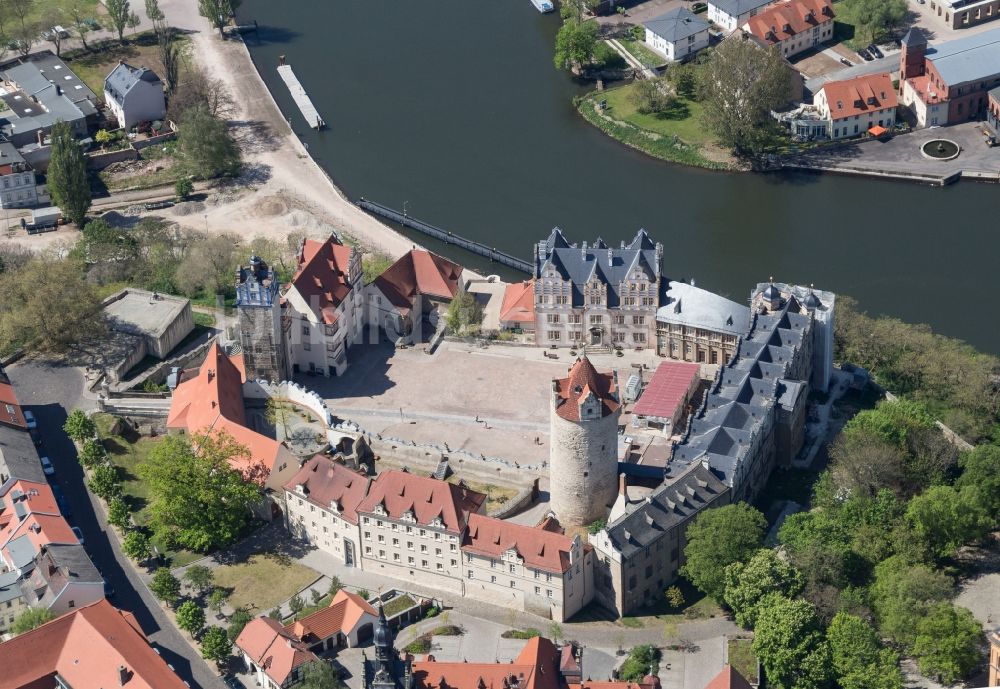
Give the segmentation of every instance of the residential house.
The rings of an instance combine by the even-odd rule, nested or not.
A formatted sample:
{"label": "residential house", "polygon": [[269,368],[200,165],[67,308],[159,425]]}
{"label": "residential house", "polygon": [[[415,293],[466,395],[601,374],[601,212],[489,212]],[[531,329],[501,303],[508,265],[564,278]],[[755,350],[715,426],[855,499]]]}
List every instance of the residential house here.
{"label": "residential house", "polygon": [[530,333],[534,332],[536,316],[534,306],[534,290],[533,281],[527,280],[507,284],[499,316],[501,330]]}
{"label": "residential house", "polygon": [[862,135],[870,132],[876,135],[893,128],[896,120],[897,96],[889,73],[881,73],[856,77],[851,79],[825,82],[814,98],[814,103],[823,119],[827,121],[827,131],[830,138],[839,139]]}
{"label": "residential house", "polygon": [[784,0],[768,7],[750,18],[741,26],[743,30],[761,44],[768,47],[776,46],[783,56],[787,58],[813,48],[833,38],[834,14],[831,0]]}
{"label": "residential house", "polygon": [[120,127],[128,131],[141,123],[165,119],[166,105],[163,83],[155,72],[145,67],[136,67],[120,61],[107,76],[104,83],[104,100]]}
{"label": "residential house", "polygon": [[722,364],[729,360],[735,352],[739,337],[746,331],[750,321],[750,312],[748,307],[704,289],[696,287],[693,283],[670,280],[660,306],[656,313],[657,336],[657,352],[660,356],[697,363]]}
{"label": "residential house", "polygon": [[953,124],[987,117],[988,91],[1000,86],[1000,28],[930,46],[921,32],[915,28],[910,30],[902,40],[899,81],[901,103],[911,109],[919,127]]}
{"label": "residential house", "polygon": [[952,29],[961,29],[995,20],[1000,14],[1000,0],[927,0],[932,16],[936,16],[943,25]]}
{"label": "residential house", "polygon": [[13,144],[3,141],[0,145],[0,202],[0,208],[20,208],[37,206],[39,202],[38,184],[33,170]]}
{"label": "residential house", "polygon": [[97,97],[61,59],[50,52],[46,51],[19,58],[0,67],[0,81],[5,92],[0,96],[9,108],[0,115],[0,129],[10,143],[19,148],[27,144],[39,143],[58,120],[66,122],[77,137],[85,137],[98,118]]}
{"label": "residential house", "polygon": [[326,376],[343,374],[348,364],[347,349],[361,340],[364,322],[363,301],[363,281],[360,250],[343,245],[334,233],[325,241],[305,239],[300,250],[297,270],[282,298],[283,330],[286,334],[287,359],[293,372],[305,371],[321,373]]}
{"label": "residential house", "polygon": [[3,669],[3,686],[8,689],[38,689],[42,687],[124,687],[128,689],[186,689],[186,685],[151,645],[132,613],[118,610],[104,599],[90,604],[79,606],[76,610],[0,644],[0,665]]}
{"label": "residential house", "polygon": [[252,674],[258,686],[268,689],[278,689],[293,685],[302,679],[302,666],[318,660],[317,653],[344,647],[353,647],[372,638],[378,614],[372,605],[356,594],[341,589],[335,595],[328,606],[287,625],[267,617],[258,617],[247,624],[235,642],[248,672]]}
{"label": "residential house", "polygon": [[58,615],[100,600],[104,598],[104,581],[100,573],[91,562],[83,546],[76,542],[70,544],[51,543],[40,548],[34,568],[22,580],[22,591],[27,605],[34,607],[43,607]]}
{"label": "residential house", "polygon": [[569,244],[560,229],[555,228],[547,239],[537,243],[534,253],[534,282],[536,325],[536,344],[544,346],[646,347],[655,340],[655,317],[659,299],[663,245],[652,241],[645,230],[640,230],[630,243],[613,249],[600,239],[593,244]]}
{"label": "residential house", "polygon": [[[284,494],[284,486],[299,467],[298,459],[282,442],[253,430],[249,425],[244,406],[243,387],[245,379],[241,354],[227,355],[217,343],[212,343],[200,368],[182,371],[172,395],[166,425],[168,429],[190,433],[225,433],[249,451],[246,456],[231,458],[231,466],[243,473],[244,477],[259,483],[267,495],[280,502]],[[267,506],[263,503],[257,513],[262,518],[272,518],[280,508],[278,504]]]}
{"label": "residential house", "polygon": [[425,250],[413,249],[399,259],[367,287],[368,322],[382,329],[388,338],[394,341],[412,333],[415,327],[419,327],[424,317],[429,315],[439,307],[449,304],[461,287],[462,266]]}
{"label": "residential house", "polygon": [[361,566],[359,549],[360,545],[357,508],[367,494],[370,481],[368,477],[325,455],[317,455],[305,462],[285,486],[286,526],[294,535],[333,555],[350,567]]}
{"label": "residential house", "polygon": [[645,30],[645,44],[671,61],[683,61],[691,58],[699,51],[709,45],[709,23],[685,7],[676,7],[643,23]]}
{"label": "residential house", "polygon": [[727,32],[732,32],[743,26],[750,18],[754,16],[769,4],[773,0],[708,0],[707,14],[709,21],[717,25]]}

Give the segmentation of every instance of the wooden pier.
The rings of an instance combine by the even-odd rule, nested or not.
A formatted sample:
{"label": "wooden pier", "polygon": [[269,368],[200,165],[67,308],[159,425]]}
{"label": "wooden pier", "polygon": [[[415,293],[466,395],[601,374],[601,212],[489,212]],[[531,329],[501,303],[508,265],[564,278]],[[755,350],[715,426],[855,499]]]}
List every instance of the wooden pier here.
{"label": "wooden pier", "polygon": [[304,88],[294,73],[291,66],[285,63],[285,56],[281,55],[279,61],[278,72],[288,88],[296,104],[309,126],[317,130],[323,128],[325,124]]}
{"label": "wooden pier", "polygon": [[374,215],[385,218],[439,240],[447,244],[453,244],[475,254],[488,258],[489,260],[528,274],[533,274],[533,265],[528,262],[492,247],[462,237],[436,227],[378,203],[369,201],[362,197],[357,203],[359,207]]}

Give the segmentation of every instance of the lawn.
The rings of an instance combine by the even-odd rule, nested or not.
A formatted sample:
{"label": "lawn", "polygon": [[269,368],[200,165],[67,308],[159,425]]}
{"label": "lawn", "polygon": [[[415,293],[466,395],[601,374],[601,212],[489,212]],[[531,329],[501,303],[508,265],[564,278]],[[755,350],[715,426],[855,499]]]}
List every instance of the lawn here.
{"label": "lawn", "polygon": [[635,105],[630,99],[634,86],[630,84],[623,87],[607,90],[600,96],[607,100],[607,114],[616,119],[625,121],[645,130],[657,133],[665,137],[677,137],[687,144],[704,145],[713,142],[713,137],[701,124],[700,120],[703,109],[702,103],[679,97],[667,112],[658,114],[643,114],[638,112]]}
{"label": "lawn", "polygon": [[620,625],[629,628],[640,628],[658,625],[665,625],[668,637],[675,633],[677,625],[693,620],[706,619],[721,616],[723,612],[716,602],[696,589],[685,578],[680,578],[672,584],[680,588],[686,602],[680,609],[674,608],[667,603],[665,596],[660,597],[653,604],[635,611],[629,616],[620,619]]}
{"label": "lawn", "polygon": [[409,595],[403,594],[405,595],[400,595],[384,604],[383,608],[386,616],[391,617],[408,609],[416,605],[416,602]]}
{"label": "lawn", "polygon": [[[71,10],[76,6],[84,18],[91,18],[101,25],[108,25],[106,11],[97,0],[35,0],[30,6],[25,18],[25,25],[37,23],[45,30],[55,24],[59,24],[68,30],[72,31],[72,15]],[[8,17],[6,25],[9,33],[19,21],[12,12],[7,10]],[[51,43],[40,39],[39,43],[42,47],[55,49]]]}
{"label": "lawn", "polygon": [[[130,36],[126,33],[126,43],[122,44],[114,38],[90,45],[90,50],[77,49],[63,52],[63,57],[72,70],[97,94],[102,94],[105,76],[122,60],[137,66],[147,66],[162,76],[164,72],[159,56],[155,35],[151,30]],[[188,55],[189,39],[183,36],[177,36],[178,46],[182,55]],[[67,0],[54,0],[58,2],[67,2]]]}
{"label": "lawn", "polygon": [[654,68],[664,65],[667,61],[667,59],[646,46],[644,42],[631,37],[619,39],[619,43],[635,58],[646,67]]}
{"label": "lawn", "polygon": [[231,592],[228,602],[234,608],[253,605],[256,610],[267,611],[286,601],[319,576],[315,570],[275,554],[267,553],[253,555],[245,561],[233,564],[221,565],[214,569],[214,578],[216,585]]}
{"label": "lawn", "polygon": [[757,659],[751,648],[752,640],[748,639],[728,639],[728,658],[729,664],[741,674],[746,680],[752,684],[757,684],[757,676],[758,664]]}

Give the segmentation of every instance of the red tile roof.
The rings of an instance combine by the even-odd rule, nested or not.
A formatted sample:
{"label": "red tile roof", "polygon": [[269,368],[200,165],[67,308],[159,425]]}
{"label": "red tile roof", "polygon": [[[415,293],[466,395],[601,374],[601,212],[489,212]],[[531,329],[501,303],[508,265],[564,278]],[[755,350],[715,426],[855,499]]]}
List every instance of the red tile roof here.
{"label": "red tile roof", "polygon": [[315,314],[318,319],[327,324],[333,324],[337,318],[336,310],[351,292],[351,286],[348,280],[353,249],[342,245],[336,235],[331,235],[327,240],[321,241],[306,239],[303,244],[298,261],[298,268],[289,286],[296,289]]}
{"label": "red tile roof", "polygon": [[[548,639],[536,637],[529,640],[517,658],[511,663],[480,663],[438,662],[430,659],[412,663],[414,684],[416,689],[512,689],[512,680],[516,680],[517,689],[560,689],[560,676],[558,672],[559,651]],[[623,684],[616,689],[623,689]]]}
{"label": "red tile roof", "polygon": [[679,405],[683,403],[694,381],[699,376],[700,366],[694,363],[675,361],[663,361],[659,365],[634,407],[633,414],[637,416],[648,416],[668,419],[672,418]]}
{"label": "red tile roof", "polygon": [[456,294],[463,269],[460,265],[424,250],[415,249],[402,256],[373,282],[398,311],[406,315],[412,309],[417,295],[423,295],[445,300],[451,300]]}
{"label": "red tile roof", "polygon": [[306,493],[305,498],[311,502],[328,509],[331,503],[336,501],[340,515],[349,522],[357,524],[357,510],[358,506],[367,493],[369,478],[324,455],[316,455],[302,465],[300,469],[284,487],[297,495],[297,486],[301,485],[305,487]]}
{"label": "red tile roof", "polygon": [[587,357],[583,356],[571,367],[567,378],[555,380],[555,391],[559,398],[557,405],[556,412],[561,418],[572,421],[580,421],[580,404],[591,392],[602,404],[602,418],[614,413],[620,406],[617,396],[618,392],[614,374],[599,374]]}
{"label": "red tile roof", "polygon": [[560,532],[553,530],[552,524],[547,523],[544,528],[525,526],[477,514],[470,514],[468,521],[468,531],[461,550],[496,558],[513,548],[523,560],[526,566],[544,571],[561,574],[571,567],[570,553],[574,540]]}
{"label": "red tile roof", "polygon": [[281,443],[250,429],[245,418],[242,386],[245,379],[242,355],[228,357],[215,342],[209,349],[205,360],[196,374],[183,380],[174,391],[167,421],[167,428],[185,430],[190,433],[226,431],[237,443],[249,449],[249,456],[231,459],[232,466],[248,477],[262,482],[273,469],[282,449]]}
{"label": "red tile roof", "polygon": [[348,635],[361,623],[366,620],[373,623],[377,620],[378,614],[372,605],[356,594],[340,588],[328,607],[310,614],[284,628],[286,633],[292,634],[298,639],[312,645],[340,633]]}
{"label": "red tile roof", "polygon": [[[1,686],[5,689],[33,689],[53,686],[52,676],[57,673],[71,687],[103,687],[107,689],[124,686],[128,689],[186,689],[185,685],[150,646],[135,618],[129,613],[116,609],[103,599],[16,637],[0,645]],[[128,681],[121,685],[119,671],[123,665]]]}
{"label": "red tile roof", "polygon": [[532,280],[507,284],[501,308],[499,319],[502,322],[525,323],[533,323],[535,319],[535,305]]}
{"label": "red tile roof", "polygon": [[732,666],[727,664],[703,689],[751,689],[750,683],[736,670]]}
{"label": "red tile roof", "polygon": [[897,94],[892,84],[892,78],[887,72],[856,77],[852,79],[826,82],[820,90],[824,92],[831,119],[837,120],[887,108],[896,108],[898,104]]}
{"label": "red tile roof", "polygon": [[11,426],[26,429],[27,425],[20,406],[13,388],[8,379],[0,368],[0,423]]}
{"label": "red tile roof", "polygon": [[748,20],[745,26],[754,37],[768,45],[773,45],[809,30],[834,18],[831,0],[786,0],[770,6]]}
{"label": "red tile roof", "polygon": [[[0,500],[3,508],[0,512],[0,548],[6,548],[11,541],[22,536],[27,536],[37,552],[43,546],[51,543],[73,545],[78,543],[77,538],[60,512],[51,489],[48,485],[24,480],[20,480],[13,483]],[[17,509],[23,511],[20,518],[16,513]],[[15,503],[14,497],[20,493]]]}
{"label": "red tile roof", "polygon": [[308,645],[302,642],[284,628],[281,623],[268,617],[258,617],[247,624],[234,644],[249,656],[255,664],[262,668],[265,674],[278,685],[282,685],[295,668],[318,659],[316,655],[309,650]]}
{"label": "red tile roof", "polygon": [[412,512],[418,525],[428,526],[434,518],[440,517],[446,530],[457,535],[465,528],[469,514],[478,512],[487,496],[464,487],[398,470],[390,470],[382,473],[370,484],[369,493],[358,506],[358,513],[373,514],[377,505],[382,505],[391,518],[400,519],[406,512]]}

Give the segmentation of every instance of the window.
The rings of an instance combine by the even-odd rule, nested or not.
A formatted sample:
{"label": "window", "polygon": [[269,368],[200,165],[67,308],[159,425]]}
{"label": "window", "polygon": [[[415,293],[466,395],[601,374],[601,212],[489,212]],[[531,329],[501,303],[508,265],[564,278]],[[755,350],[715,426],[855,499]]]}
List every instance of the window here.
{"label": "window", "polygon": [[309,328],[308,324],[303,324],[301,328],[302,332],[302,335],[307,336],[309,336],[310,332],[310,328]]}
{"label": "window", "polygon": [[379,543],[383,543],[385,542],[385,538],[384,535],[380,534],[377,537],[377,539]]}
{"label": "window", "polygon": [[490,561],[490,565],[491,569],[495,569],[496,565],[496,563],[495,559],[491,559]]}
{"label": "window", "polygon": [[534,588],[534,592],[536,595],[540,595],[541,591],[540,587],[539,586],[535,586]]}
{"label": "window", "polygon": [[399,539],[397,538],[393,538],[392,540],[392,544],[394,547],[398,547],[399,545]]}
{"label": "window", "polygon": [[370,539],[371,537],[371,535],[369,531],[365,531],[364,534],[364,538],[366,539]]}
{"label": "window", "polygon": [[407,549],[409,550],[413,550],[414,548],[413,542],[411,541],[407,541]]}
{"label": "window", "polygon": [[558,331],[548,331],[548,339],[552,341],[556,341],[560,340],[561,333]]}
{"label": "window", "polygon": [[400,560],[400,556],[398,553],[394,553],[393,556],[393,560],[398,562]]}
{"label": "window", "polygon": [[536,570],[532,573],[534,574],[534,578],[537,579],[540,577],[540,572],[537,570]]}
{"label": "window", "polygon": [[363,524],[369,524],[370,522],[369,518],[367,517],[363,517]]}
{"label": "window", "polygon": [[427,552],[427,545],[425,544],[421,544],[420,548],[420,552],[425,553]]}
{"label": "window", "polygon": [[491,575],[491,583],[496,583],[496,577],[495,575]]}
{"label": "window", "polygon": [[471,553],[467,553],[466,557],[466,561],[470,563],[472,562],[473,558],[472,554]]}
{"label": "window", "polygon": [[512,573],[516,573],[516,565],[514,564],[510,564],[509,567],[509,572]]}
{"label": "window", "polygon": [[623,325],[625,321],[625,317],[622,315],[615,315],[613,318],[613,323],[616,325]]}
{"label": "window", "polygon": [[546,589],[546,596],[551,599],[553,597],[553,593],[551,589]]}
{"label": "window", "polygon": [[643,316],[633,316],[633,317],[632,321],[633,325],[644,325],[645,321],[645,317]]}
{"label": "window", "polygon": [[510,580],[510,588],[516,588],[516,584],[515,580]]}
{"label": "window", "polygon": [[598,325],[603,323],[603,316],[599,315],[591,315],[589,318],[589,323],[592,325]]}
{"label": "window", "polygon": [[633,333],[633,343],[646,343],[646,334],[641,332],[636,332],[638,333]]}
{"label": "window", "polygon": [[468,579],[474,579],[474,570],[470,570],[472,569],[468,570]]}
{"label": "window", "polygon": [[442,551],[440,548],[436,548],[435,550],[435,554],[437,557],[441,557],[442,553]]}
{"label": "window", "polygon": [[443,571],[443,564],[441,563],[436,563],[436,567],[437,571]]}
{"label": "window", "polygon": [[408,556],[407,560],[409,565],[411,566],[415,564],[415,561],[413,556]]}
{"label": "window", "polygon": [[426,560],[421,560],[421,565],[423,568],[427,568],[428,566],[428,561]]}
{"label": "window", "polygon": [[371,546],[365,546],[365,553],[369,555],[372,553],[372,549]]}
{"label": "window", "polygon": [[560,323],[560,314],[547,314],[547,323],[552,324],[556,324]]}
{"label": "window", "polygon": [[385,551],[384,549],[380,549],[378,552],[378,557],[380,558],[384,558],[385,556]]}

